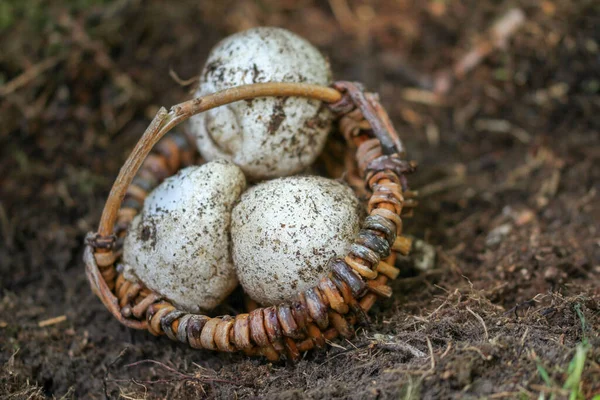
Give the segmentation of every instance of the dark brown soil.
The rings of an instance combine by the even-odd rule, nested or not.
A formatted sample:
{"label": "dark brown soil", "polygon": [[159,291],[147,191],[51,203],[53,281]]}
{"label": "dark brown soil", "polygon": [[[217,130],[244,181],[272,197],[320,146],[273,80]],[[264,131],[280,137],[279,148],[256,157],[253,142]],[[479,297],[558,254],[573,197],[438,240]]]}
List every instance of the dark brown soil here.
{"label": "dark brown soil", "polygon": [[[353,1],[146,1],[78,1],[4,0],[0,6],[0,398],[212,398],[527,398],[591,398],[600,392],[600,6],[594,0],[496,1]],[[280,25],[305,36],[330,57],[337,79],[358,80],[379,93],[419,170],[411,182],[423,195],[414,219],[405,223],[410,234],[424,238],[437,248],[436,268],[420,275],[408,272],[394,284],[395,297],[376,306],[370,326],[359,329],[355,338],[307,355],[296,365],[198,351],[119,326],[88,288],[81,259],[84,234],[95,229],[109,188],[123,161],[160,105],[170,106],[190,96],[172,76],[188,79],[197,74],[212,45],[227,34],[256,25]],[[482,38],[494,21],[515,6],[527,15],[522,28],[465,77],[456,82],[441,103],[423,91],[406,90],[454,63]],[[40,327],[39,322],[63,315],[64,321]],[[352,14],[343,13],[348,3]]]}

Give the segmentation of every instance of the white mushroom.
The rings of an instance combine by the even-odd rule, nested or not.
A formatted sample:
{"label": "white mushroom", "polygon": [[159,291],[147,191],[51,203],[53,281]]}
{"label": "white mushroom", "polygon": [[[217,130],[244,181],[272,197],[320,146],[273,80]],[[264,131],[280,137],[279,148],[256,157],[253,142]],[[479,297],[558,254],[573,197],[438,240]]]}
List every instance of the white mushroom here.
{"label": "white mushroom", "polygon": [[245,291],[251,298],[264,305],[271,305],[292,299],[296,294],[316,284],[320,278],[326,274],[328,261],[333,258],[345,256],[350,245],[358,232],[362,211],[362,206],[350,188],[336,181],[320,177],[308,176],[297,176],[268,181],[251,188],[243,194],[239,202],[233,209],[231,230],[233,259],[240,282]]}
{"label": "white mushroom", "polygon": [[246,184],[242,171],[232,163],[223,160],[183,169],[177,175],[170,177],[149,194],[144,203],[143,212],[133,220],[124,244],[125,277],[132,280],[138,279],[151,289],[161,294],[184,310],[195,312],[210,310],[222,302],[237,285],[237,281],[229,250],[229,233],[232,207],[244,189]]}
{"label": "white mushroom", "polygon": [[[331,125],[332,115],[320,101],[302,98],[265,97],[232,103],[195,116],[191,119],[188,128],[197,139],[198,148],[203,157],[208,160],[223,158],[230,160],[242,168],[248,179],[257,180],[292,175],[311,165],[322,150]],[[235,34],[221,41],[211,52],[200,77],[200,85],[194,96],[201,96],[239,85],[263,82],[300,82],[324,85],[329,85],[331,81],[331,71],[327,61],[315,47],[301,37],[281,28],[261,27]]]}

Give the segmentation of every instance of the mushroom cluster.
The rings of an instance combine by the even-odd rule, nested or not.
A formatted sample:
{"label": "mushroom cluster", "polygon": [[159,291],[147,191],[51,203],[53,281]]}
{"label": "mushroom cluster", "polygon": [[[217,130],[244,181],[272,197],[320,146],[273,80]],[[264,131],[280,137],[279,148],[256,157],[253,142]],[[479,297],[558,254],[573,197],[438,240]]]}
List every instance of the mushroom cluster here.
{"label": "mushroom cluster", "polygon": [[[329,259],[343,256],[357,233],[362,215],[362,206],[350,188],[340,182],[316,176],[293,176],[311,165],[323,148],[332,120],[329,110],[317,100],[269,97],[233,103],[193,117],[188,127],[197,140],[199,152],[208,162],[201,166],[188,167],[162,183],[146,198],[143,210],[133,221],[124,244],[125,275],[128,279],[140,281],[184,310],[192,312],[208,311],[221,303],[240,282],[245,292],[259,304],[270,305],[290,300],[299,292],[317,283],[326,273],[325,267]],[[248,83],[259,82],[300,82],[328,85],[331,79],[329,65],[319,51],[303,39],[286,30],[275,28],[256,28],[227,37],[213,49],[201,74],[197,96]],[[245,183],[261,181],[248,189]]]}

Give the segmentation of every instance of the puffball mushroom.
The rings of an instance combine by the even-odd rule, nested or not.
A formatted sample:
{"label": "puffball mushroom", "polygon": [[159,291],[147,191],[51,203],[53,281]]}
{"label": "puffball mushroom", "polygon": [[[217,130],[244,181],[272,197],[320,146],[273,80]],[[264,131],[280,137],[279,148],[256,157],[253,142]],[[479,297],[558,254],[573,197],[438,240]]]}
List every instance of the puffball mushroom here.
{"label": "puffball mushroom", "polygon": [[344,256],[359,230],[361,217],[363,213],[362,206],[350,188],[336,181],[316,176],[293,176],[264,182],[247,190],[233,208],[231,231],[233,259],[240,283],[249,297],[263,305],[277,304],[291,299],[301,291],[313,286],[327,273],[327,266],[330,259]]}
{"label": "puffball mushroom", "polygon": [[142,213],[134,218],[124,243],[125,277],[134,281],[138,280],[185,310],[191,312],[207,311],[221,303],[238,284],[229,249],[230,245],[229,234],[232,206],[247,185],[242,171],[232,163],[221,160],[198,166],[188,167],[163,182],[146,197]]}
{"label": "puffball mushroom", "polygon": [[[306,98],[263,97],[237,102],[211,110],[191,118],[188,129],[197,139],[197,145],[202,156],[208,160],[223,158],[233,161],[244,171],[248,179],[259,180],[292,175],[311,165],[322,150],[331,126],[332,114],[320,101]],[[200,85],[195,93],[196,97],[205,95],[236,86],[262,82],[288,82],[327,85],[331,84],[331,71],[327,61],[317,49],[304,39],[284,29],[269,27],[259,27],[235,34],[224,39],[212,49],[200,77]]]}

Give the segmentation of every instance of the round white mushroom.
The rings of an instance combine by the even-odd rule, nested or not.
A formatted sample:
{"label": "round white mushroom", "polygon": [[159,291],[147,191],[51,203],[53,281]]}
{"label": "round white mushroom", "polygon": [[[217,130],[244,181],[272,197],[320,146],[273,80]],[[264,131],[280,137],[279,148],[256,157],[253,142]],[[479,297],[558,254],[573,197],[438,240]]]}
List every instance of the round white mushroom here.
{"label": "round white mushroom", "polygon": [[248,295],[260,304],[271,305],[292,299],[297,293],[315,285],[326,272],[329,259],[345,256],[358,231],[363,210],[360,203],[350,188],[334,180],[312,176],[296,176],[268,181],[247,190],[233,209],[231,230],[233,259],[240,283]]}
{"label": "round white mushroom", "polygon": [[[259,180],[292,175],[311,165],[322,150],[331,125],[332,114],[320,101],[302,98],[264,97],[237,102],[208,111],[191,118],[188,128],[197,139],[198,148],[203,157],[208,160],[224,158],[232,161],[242,168],[248,179]],[[329,85],[331,81],[331,72],[328,62],[317,49],[304,39],[284,29],[269,27],[260,27],[241,32],[224,39],[213,48],[200,77],[200,85],[194,96],[200,96],[240,85],[263,82],[290,82]]]}
{"label": "round white mushroom", "polygon": [[230,253],[229,233],[232,206],[245,188],[246,182],[242,171],[232,163],[222,160],[186,168],[163,182],[146,198],[141,214],[134,218],[124,243],[125,276],[131,280],[139,280],[183,309],[192,312],[208,311],[221,303],[238,284]]}

